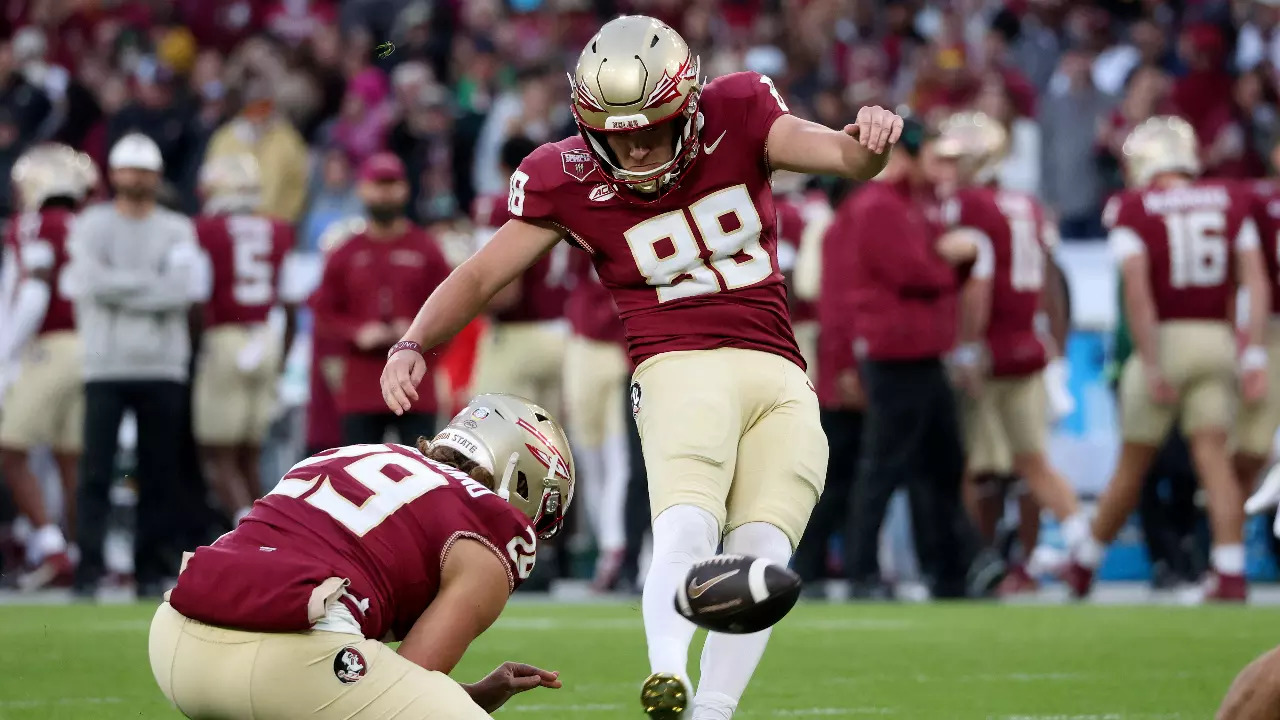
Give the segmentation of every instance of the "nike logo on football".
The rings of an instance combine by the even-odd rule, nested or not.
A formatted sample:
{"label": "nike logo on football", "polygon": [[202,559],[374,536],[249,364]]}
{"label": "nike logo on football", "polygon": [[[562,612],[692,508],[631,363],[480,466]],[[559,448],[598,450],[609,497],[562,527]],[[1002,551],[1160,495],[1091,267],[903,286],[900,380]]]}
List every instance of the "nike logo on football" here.
{"label": "nike logo on football", "polygon": [[719,135],[713,143],[709,143],[705,145],[705,152],[709,155],[714,153],[723,138],[727,132],[727,129]]}
{"label": "nike logo on football", "polygon": [[712,578],[700,584],[691,579],[688,588],[688,597],[692,599],[696,599],[702,596],[708,589],[724,580],[737,574],[740,570],[736,569]]}

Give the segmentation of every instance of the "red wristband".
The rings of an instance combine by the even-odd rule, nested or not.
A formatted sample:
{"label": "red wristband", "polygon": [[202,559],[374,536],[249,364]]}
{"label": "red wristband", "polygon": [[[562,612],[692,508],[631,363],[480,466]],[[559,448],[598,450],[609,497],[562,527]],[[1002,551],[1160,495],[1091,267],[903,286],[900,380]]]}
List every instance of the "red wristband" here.
{"label": "red wristband", "polygon": [[388,359],[396,353],[402,350],[412,350],[420,355],[424,355],[422,346],[417,342],[406,340],[401,340],[394,344],[389,350],[387,355]]}

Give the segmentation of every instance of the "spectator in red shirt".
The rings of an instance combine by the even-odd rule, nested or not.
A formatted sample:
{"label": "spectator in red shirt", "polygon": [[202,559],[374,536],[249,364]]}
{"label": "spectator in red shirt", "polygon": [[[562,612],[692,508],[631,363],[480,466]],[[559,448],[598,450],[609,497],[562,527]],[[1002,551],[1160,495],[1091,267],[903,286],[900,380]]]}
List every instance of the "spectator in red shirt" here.
{"label": "spectator in red shirt", "polygon": [[388,430],[394,430],[400,443],[412,445],[417,437],[434,435],[437,401],[430,382],[410,412],[397,416],[388,411],[379,391],[379,380],[387,350],[403,335],[421,304],[451,270],[435,239],[405,217],[408,189],[403,163],[394,154],[378,153],[366,160],[361,169],[359,193],[368,213],[368,225],[328,256],[321,285],[312,300],[318,340],[342,344],[342,376],[336,399],[345,444],[382,443]]}

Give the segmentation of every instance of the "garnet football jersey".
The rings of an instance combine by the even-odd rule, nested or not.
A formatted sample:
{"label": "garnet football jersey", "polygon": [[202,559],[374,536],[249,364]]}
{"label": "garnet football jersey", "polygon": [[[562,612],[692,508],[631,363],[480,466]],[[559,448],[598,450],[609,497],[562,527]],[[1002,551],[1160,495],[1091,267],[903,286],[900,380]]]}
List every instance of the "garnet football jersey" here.
{"label": "garnet football jersey", "polygon": [[767,77],[744,71],[719,78],[704,87],[699,104],[701,149],[676,186],[654,200],[635,193],[621,198],[607,180],[580,136],[544,145],[524,160],[511,179],[509,208],[513,217],[560,226],[575,244],[590,254],[602,284],[611,291],[625,327],[631,358],[637,364],[662,352],[732,347],[758,350],[783,356],[804,367],[791,330],[785,285],[777,262],[777,226],[765,145],[769,129],[788,110]]}
{"label": "garnet football jersey", "polygon": [[[571,284],[569,269],[570,247],[558,243],[554,248],[522,273],[519,299],[514,306],[494,315],[494,319],[499,322],[534,322],[563,318]],[[473,219],[477,227],[477,246],[482,247],[509,218],[507,195],[495,196],[482,196],[476,199],[473,209]]]}
{"label": "garnet football jersey", "polygon": [[[528,519],[518,509],[461,472],[428,459],[409,446],[376,444],[348,446],[322,452],[295,465],[266,497],[258,501],[237,528],[203,551],[210,560],[202,566],[199,550],[188,563],[170,600],[176,609],[190,618],[235,627],[257,627],[260,621],[252,617],[237,618],[237,607],[252,609],[255,596],[274,594],[279,587],[317,585],[332,576],[349,581],[343,598],[368,639],[403,639],[439,591],[441,569],[453,544],[464,537],[484,544],[503,562],[511,592],[530,575],[535,561],[536,537]],[[215,583],[191,574],[241,567]],[[204,587],[205,593],[179,592],[185,582],[191,588]]]}
{"label": "garnet football jersey", "polygon": [[1273,181],[1259,181],[1251,184],[1254,203],[1253,215],[1266,264],[1271,291],[1271,311],[1273,315],[1280,315],[1280,186]]}
{"label": "garnet football jersey", "polygon": [[50,299],[42,323],[38,329],[38,334],[75,329],[74,305],[62,296],[59,285],[61,273],[68,260],[66,241],[70,225],[75,215],[69,210],[58,208],[24,213],[16,216],[11,223],[7,241],[13,250],[19,271],[23,277],[35,274],[48,277],[51,287]]}
{"label": "garnet football jersey", "polygon": [[208,259],[211,273],[211,290],[205,313],[206,327],[213,327],[230,323],[264,323],[271,309],[277,302],[285,256],[294,244],[293,227],[282,221],[255,215],[215,215],[199,217],[196,222],[198,240]]}
{"label": "garnet football jersey", "polygon": [[989,279],[992,287],[990,313],[985,339],[991,361],[992,376],[1024,375],[1043,369],[1047,362],[1047,354],[1034,324],[1044,283],[1045,253],[1056,242],[1056,232],[1046,222],[1043,209],[1035,199],[1026,193],[974,187],[959,190],[943,212],[948,225],[970,228],[981,232],[990,241],[989,249],[984,249],[971,272],[976,277]]}
{"label": "garnet football jersey", "polygon": [[1179,320],[1227,320],[1235,291],[1234,255],[1236,250],[1258,246],[1258,233],[1251,217],[1253,204],[1248,196],[1220,184],[1200,181],[1188,185],[1162,189],[1130,190],[1114,196],[1108,203],[1103,215],[1104,224],[1109,228],[1109,242],[1118,261],[1145,252],[1157,317],[1160,321]]}
{"label": "garnet football jersey", "polygon": [[[805,224],[800,202],[791,198],[776,198],[776,205],[780,267],[786,272],[794,269],[795,262],[800,250]],[[790,309],[792,323],[817,321],[817,312],[816,303],[795,298],[793,288]],[[789,262],[783,262],[783,254],[789,255]]]}

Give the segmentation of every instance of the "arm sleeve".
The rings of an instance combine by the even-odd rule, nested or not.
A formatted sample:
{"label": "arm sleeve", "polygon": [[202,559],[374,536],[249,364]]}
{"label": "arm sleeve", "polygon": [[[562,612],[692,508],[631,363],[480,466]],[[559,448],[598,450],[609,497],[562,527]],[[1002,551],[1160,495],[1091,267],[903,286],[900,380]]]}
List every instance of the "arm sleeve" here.
{"label": "arm sleeve", "polygon": [[789,109],[773,81],[769,76],[753,72],[741,72],[722,78],[719,82],[733,82],[736,87],[739,83],[743,86],[741,92],[746,98],[742,114],[747,136],[760,146],[762,157],[767,157],[767,138],[774,122],[783,115],[791,114]]}
{"label": "arm sleeve", "polygon": [[174,229],[176,237],[165,258],[159,273],[138,292],[121,300],[120,304],[123,309],[141,312],[157,312],[182,309],[199,300],[198,294],[203,288],[194,286],[201,272],[199,268],[203,254],[197,241],[194,226],[189,219],[181,218]]}
{"label": "arm sleeve", "polygon": [[10,321],[4,331],[0,333],[0,363],[14,359],[40,327],[44,319],[51,296],[51,286],[46,282],[31,277],[19,282],[12,306],[8,309]]}
{"label": "arm sleeve", "polygon": [[977,247],[977,256],[971,271],[971,278],[989,280],[994,276],[995,262],[993,243],[988,235],[978,230],[970,228],[965,230],[966,235],[970,237]]}
{"label": "arm sleeve", "polygon": [[[955,285],[955,272],[942,258],[938,257],[926,243],[904,240],[918,235],[917,228],[912,228],[901,207],[867,202],[856,204],[848,225],[863,237],[862,242],[876,242],[874,251],[860,254],[862,260],[871,265],[876,276],[905,296],[917,295],[932,296]],[[833,225],[824,242],[833,242],[830,232],[839,232],[839,225]],[[903,239],[884,243],[887,238]]]}
{"label": "arm sleeve", "polygon": [[147,284],[146,276],[134,270],[113,268],[106,265],[97,251],[104,241],[102,224],[105,220],[99,215],[87,215],[73,223],[67,239],[69,262],[61,284],[63,293],[71,299],[97,300],[108,302],[116,302],[141,292]]}
{"label": "arm sleeve", "polygon": [[1261,245],[1260,237],[1256,223],[1252,217],[1247,217],[1242,223],[1235,239],[1236,252],[1244,252],[1258,249]]}
{"label": "arm sleeve", "polygon": [[318,338],[341,341],[348,343],[353,342],[356,334],[364,322],[349,312],[341,278],[346,255],[340,250],[329,256],[324,265],[320,285],[311,300],[311,306],[315,314],[315,333]]}
{"label": "arm sleeve", "polygon": [[1145,254],[1146,250],[1140,237],[1135,231],[1127,227],[1119,226],[1111,229],[1108,236],[1108,244],[1113,257],[1118,265],[1132,257]]}

